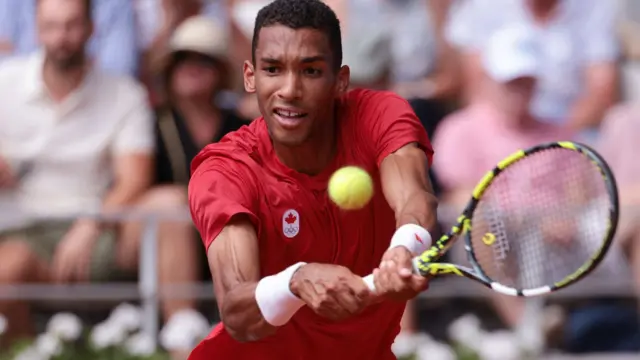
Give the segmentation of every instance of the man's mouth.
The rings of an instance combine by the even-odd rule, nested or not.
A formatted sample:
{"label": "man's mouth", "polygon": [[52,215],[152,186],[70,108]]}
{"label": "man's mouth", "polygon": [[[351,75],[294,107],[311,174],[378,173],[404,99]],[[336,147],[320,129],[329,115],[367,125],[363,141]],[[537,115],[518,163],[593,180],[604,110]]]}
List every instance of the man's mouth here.
{"label": "man's mouth", "polygon": [[276,115],[276,119],[280,125],[284,128],[288,129],[292,129],[296,127],[307,117],[308,113],[298,109],[275,108],[272,112]]}

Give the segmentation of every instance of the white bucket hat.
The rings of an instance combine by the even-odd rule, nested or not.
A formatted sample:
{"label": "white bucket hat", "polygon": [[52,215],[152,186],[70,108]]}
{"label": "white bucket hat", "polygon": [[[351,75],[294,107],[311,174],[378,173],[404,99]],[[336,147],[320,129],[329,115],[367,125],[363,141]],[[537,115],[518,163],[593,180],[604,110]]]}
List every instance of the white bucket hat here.
{"label": "white bucket hat", "polygon": [[482,61],[487,74],[493,79],[499,82],[504,83],[514,80],[518,78],[527,77],[537,78],[540,74],[540,49],[538,45],[538,41],[534,30],[526,26],[512,26],[497,30],[491,37],[483,50]]}
{"label": "white bucket hat", "polygon": [[[186,19],[178,26],[169,41],[169,47],[166,58],[162,65],[162,72],[165,73],[169,68],[175,58],[175,53],[186,52],[191,52],[207,56],[217,61],[222,67],[227,81],[232,78],[231,73],[232,69],[229,62],[229,34],[221,25],[212,18],[202,15],[197,15]],[[230,85],[225,82],[225,86]]]}

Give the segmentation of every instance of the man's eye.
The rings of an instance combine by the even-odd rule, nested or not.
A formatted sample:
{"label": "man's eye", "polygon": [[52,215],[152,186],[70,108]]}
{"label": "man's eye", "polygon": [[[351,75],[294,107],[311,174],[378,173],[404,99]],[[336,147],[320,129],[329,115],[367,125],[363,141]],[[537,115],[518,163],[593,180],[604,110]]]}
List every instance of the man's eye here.
{"label": "man's eye", "polygon": [[313,76],[318,76],[322,74],[321,70],[313,68],[306,68],[304,71],[305,74]]}
{"label": "man's eye", "polygon": [[262,69],[265,71],[265,72],[273,74],[278,72],[278,68],[274,66],[269,66]]}

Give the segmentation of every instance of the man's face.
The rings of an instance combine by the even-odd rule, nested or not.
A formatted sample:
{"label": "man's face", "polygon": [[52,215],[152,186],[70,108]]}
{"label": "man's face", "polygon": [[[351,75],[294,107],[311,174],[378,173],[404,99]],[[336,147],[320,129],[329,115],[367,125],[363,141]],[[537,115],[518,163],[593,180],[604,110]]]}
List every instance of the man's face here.
{"label": "man's face", "polygon": [[84,58],[85,45],[92,33],[92,27],[90,19],[87,16],[84,2],[79,0],[40,0],[37,11],[37,16],[38,34],[40,42],[44,48],[46,54],[47,60],[61,68],[71,68],[77,66],[82,65]]}
{"label": "man's face", "polygon": [[332,126],[328,122],[333,121],[335,99],[348,88],[349,69],[345,66],[336,73],[333,64],[333,55],[326,35],[314,29],[293,29],[279,25],[261,28],[255,54],[255,66],[250,62],[245,62],[244,70],[245,87],[247,91],[256,93],[260,110],[264,117],[273,141],[288,146],[299,146],[318,134],[323,134],[322,127]]}

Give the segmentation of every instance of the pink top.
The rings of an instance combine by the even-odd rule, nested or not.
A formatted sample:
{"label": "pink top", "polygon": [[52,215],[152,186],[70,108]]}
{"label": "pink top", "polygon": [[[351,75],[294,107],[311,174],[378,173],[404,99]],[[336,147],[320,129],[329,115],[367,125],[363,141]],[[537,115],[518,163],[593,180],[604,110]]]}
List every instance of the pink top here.
{"label": "pink top", "polygon": [[509,119],[489,105],[478,103],[456,112],[447,117],[439,127],[434,136],[434,143],[435,155],[433,161],[433,167],[442,186],[448,191],[471,188],[476,185],[485,173],[491,169],[500,161],[515,151],[542,143],[552,141],[571,140],[573,137],[570,132],[553,124],[538,122],[524,131],[515,127],[508,127]]}
{"label": "pink top", "polygon": [[608,114],[601,126],[600,137],[596,148],[608,163],[615,175],[618,184],[623,187],[640,183],[640,162],[637,155],[638,143],[638,136],[640,133],[640,105],[621,105],[612,109]]}

